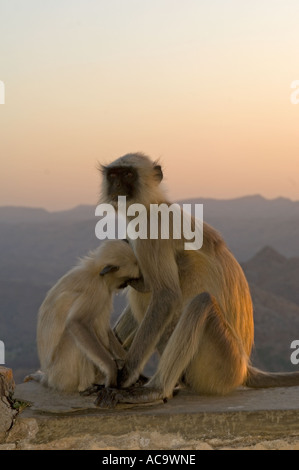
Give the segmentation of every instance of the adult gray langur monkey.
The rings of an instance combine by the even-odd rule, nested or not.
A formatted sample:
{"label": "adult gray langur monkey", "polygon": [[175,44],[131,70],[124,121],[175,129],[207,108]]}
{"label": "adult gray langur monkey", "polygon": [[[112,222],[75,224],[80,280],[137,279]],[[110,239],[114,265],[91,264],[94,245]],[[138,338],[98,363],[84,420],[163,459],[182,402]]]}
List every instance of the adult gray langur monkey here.
{"label": "adult gray langur monkey", "polygon": [[[97,400],[98,406],[111,407],[118,402],[141,403],[171,397],[176,384],[180,381],[199,394],[226,394],[240,385],[252,387],[270,387],[299,385],[299,373],[266,373],[251,366],[250,358],[254,337],[253,310],[249,288],[242,269],[218,232],[204,222],[203,227],[203,247],[198,250],[184,250],[184,233],[180,239],[171,238],[145,239],[139,238],[131,241],[145,284],[149,287],[150,293],[141,293],[129,288],[129,303],[115,327],[115,333],[122,343],[128,343],[128,338],[133,338],[122,369],[119,374],[119,390],[105,389],[99,393]],[[102,168],[101,202],[110,203],[117,207],[118,196],[127,196],[127,206],[140,202],[148,209],[148,221],[150,204],[170,203],[167,199],[161,183],[163,176],[161,166],[142,153],[126,154]],[[147,361],[156,348],[161,355],[156,373],[144,387],[129,387],[137,380]]]}
{"label": "adult gray langur monkey", "polygon": [[117,370],[123,363],[126,353],[110,327],[110,316],[112,309],[112,296],[114,291],[126,287],[129,280],[138,282],[140,272],[135,255],[129,244],[121,240],[103,242],[100,247],[81,260],[78,264],[60,279],[48,293],[39,310],[37,330],[37,342],[41,371],[26,377],[24,381],[37,380],[50,387],[65,392],[81,392],[96,384],[103,384],[115,388],[117,384]]}

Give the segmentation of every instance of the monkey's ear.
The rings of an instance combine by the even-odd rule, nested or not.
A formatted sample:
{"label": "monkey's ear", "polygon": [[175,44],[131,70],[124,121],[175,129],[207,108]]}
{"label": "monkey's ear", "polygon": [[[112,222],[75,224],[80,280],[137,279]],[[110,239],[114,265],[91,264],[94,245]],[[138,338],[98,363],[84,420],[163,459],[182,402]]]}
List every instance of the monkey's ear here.
{"label": "monkey's ear", "polygon": [[119,266],[109,265],[108,265],[104,267],[100,273],[100,276],[103,276],[109,273],[111,273],[115,272],[119,270]]}
{"label": "monkey's ear", "polygon": [[163,178],[163,174],[162,169],[160,165],[155,165],[154,167],[154,171],[155,179],[159,182],[161,182]]}

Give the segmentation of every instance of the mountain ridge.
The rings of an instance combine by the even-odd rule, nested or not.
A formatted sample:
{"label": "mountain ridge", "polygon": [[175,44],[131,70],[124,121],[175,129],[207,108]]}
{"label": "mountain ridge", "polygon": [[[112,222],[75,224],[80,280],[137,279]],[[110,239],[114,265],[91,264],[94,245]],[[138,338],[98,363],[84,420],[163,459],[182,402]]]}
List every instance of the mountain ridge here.
{"label": "mountain ridge", "polygon": [[[253,195],[247,195],[234,198],[218,198],[196,197],[182,199],[173,201],[179,204],[205,204],[226,206],[229,205],[233,205],[233,210],[238,210],[240,204],[242,207],[246,206],[253,211],[255,204],[262,205],[262,211],[266,207],[274,207],[273,211],[278,210],[283,211],[287,206],[299,216],[299,200],[294,201],[288,198],[282,197],[272,198],[274,199],[267,198],[259,194],[255,194]],[[27,221],[29,216],[29,221],[33,220],[37,217],[48,217],[52,219],[58,219],[64,217],[67,215],[72,219],[81,216],[90,216],[94,217],[94,212],[97,205],[87,204],[79,204],[68,209],[56,210],[51,211],[40,207],[32,207],[8,205],[0,206],[0,220],[3,221],[17,221],[16,222],[24,220],[24,213],[26,213]],[[240,215],[244,214],[243,210]],[[259,210],[256,214],[260,214]]]}

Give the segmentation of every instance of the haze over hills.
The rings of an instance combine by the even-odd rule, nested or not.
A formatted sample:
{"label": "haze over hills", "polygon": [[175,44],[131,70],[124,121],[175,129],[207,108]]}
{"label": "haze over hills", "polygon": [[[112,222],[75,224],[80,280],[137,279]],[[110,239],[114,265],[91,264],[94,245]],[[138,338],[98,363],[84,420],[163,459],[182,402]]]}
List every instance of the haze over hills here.
{"label": "haze over hills", "polygon": [[[250,260],[243,265],[248,280],[260,288],[275,293],[275,295],[289,299],[293,303],[299,304],[299,257],[289,258],[289,259],[279,253],[272,248],[267,246],[258,253]],[[272,276],[274,272],[276,276]]]}
{"label": "haze over hills", "polygon": [[80,205],[68,210],[51,212],[50,212],[42,208],[38,208],[11,206],[0,206],[0,223],[19,223],[23,222],[40,223],[44,222],[64,220],[66,219],[70,221],[90,219],[94,217],[94,206],[88,205]]}
{"label": "haze over hills", "polygon": [[258,195],[228,200],[202,199],[192,199],[182,202],[197,203],[203,203],[203,208],[204,220],[213,226],[218,229],[239,261],[246,261],[256,253],[263,247],[269,245],[286,256],[299,256],[299,201],[294,201],[284,198],[279,198],[270,200]]}
{"label": "haze over hills", "polygon": [[281,197],[273,199],[267,199],[260,195],[254,195],[231,199],[196,198],[183,200],[182,203],[189,203],[193,204],[202,202],[204,204],[206,215],[209,217],[216,217],[239,218],[243,219],[250,218],[256,218],[260,217],[269,219],[275,217],[299,217],[299,201],[293,201],[289,199]]}
{"label": "haze over hills", "polygon": [[[204,210],[204,220],[218,229],[239,261],[246,261],[264,246],[271,246],[286,256],[299,256],[299,201],[292,201],[286,198],[266,199],[258,195],[228,200],[222,200],[201,198],[179,201],[180,204],[191,204],[202,203]],[[18,253],[23,250],[23,244],[16,245],[21,236],[25,247],[29,237],[33,244],[37,241],[37,247],[45,247],[43,240],[48,243],[51,236],[59,250],[60,240],[63,251],[67,236],[71,244],[74,242],[82,247],[85,251],[96,246],[98,242],[94,235],[94,231],[97,219],[95,215],[95,206],[82,205],[66,211],[51,212],[38,208],[0,207],[0,225],[1,231],[6,230],[4,234],[0,234],[0,249],[12,234],[14,246]],[[34,223],[39,225],[35,229],[35,235],[32,229]],[[14,232],[17,224],[18,235]]]}
{"label": "haze over hills", "polygon": [[[231,200],[197,199],[182,201],[182,203],[204,203],[204,219],[220,231],[230,248],[241,263],[251,285],[255,308],[256,338],[255,363],[266,369],[294,370],[295,366],[290,363],[290,342],[299,337],[299,203],[282,198],[267,200],[260,196],[250,196]],[[51,212],[37,208],[0,207],[0,339],[4,341],[6,348],[6,364],[14,369],[16,380],[20,381],[24,375],[38,367],[35,342],[36,317],[38,309],[48,289],[68,270],[76,263],[77,258],[84,255],[100,243],[95,236],[95,226],[98,219],[94,215],[95,207],[83,205],[67,211]],[[124,303],[124,299],[117,297],[117,315]]]}
{"label": "haze over hills", "polygon": [[290,361],[291,350],[290,346],[293,340],[299,339],[299,297],[298,293],[299,279],[299,258],[287,258],[280,254],[272,248],[267,246],[260,251],[251,260],[241,264],[249,283],[253,300],[254,308],[255,334],[255,346],[253,354],[254,364],[265,370],[277,371],[278,369],[288,371],[299,370],[299,366],[292,365]]}

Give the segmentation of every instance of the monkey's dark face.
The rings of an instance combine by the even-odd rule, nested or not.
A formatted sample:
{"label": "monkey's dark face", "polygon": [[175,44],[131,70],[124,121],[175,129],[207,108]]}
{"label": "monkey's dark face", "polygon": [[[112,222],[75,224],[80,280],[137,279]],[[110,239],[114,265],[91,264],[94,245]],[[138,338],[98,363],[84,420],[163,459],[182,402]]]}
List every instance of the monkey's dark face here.
{"label": "monkey's dark face", "polygon": [[118,196],[126,196],[129,200],[134,198],[136,195],[138,187],[138,174],[136,170],[132,167],[128,166],[116,167],[117,166],[109,168],[109,167],[105,169],[105,174],[108,186],[108,195],[113,201],[117,201]]}
{"label": "monkey's dark face", "polygon": [[164,200],[164,195],[159,186],[163,178],[161,166],[149,159],[151,158],[139,153],[134,154],[128,154],[119,158],[107,166],[101,165],[100,168],[103,176],[101,196],[101,202],[112,204],[116,206],[119,196],[126,196],[126,202],[130,204],[135,203],[139,203],[147,206],[152,203],[159,203],[160,200]]}

